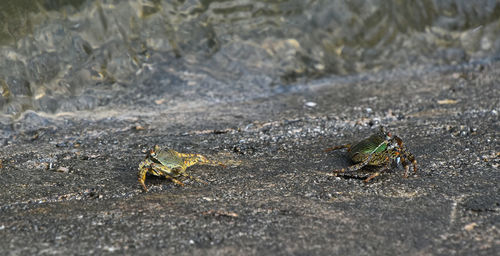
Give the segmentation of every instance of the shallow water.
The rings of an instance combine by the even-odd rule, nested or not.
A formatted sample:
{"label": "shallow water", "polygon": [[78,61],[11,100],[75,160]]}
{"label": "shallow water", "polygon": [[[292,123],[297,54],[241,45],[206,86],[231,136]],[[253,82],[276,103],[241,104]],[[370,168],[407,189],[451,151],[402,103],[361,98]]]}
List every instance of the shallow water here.
{"label": "shallow water", "polygon": [[290,84],[307,85],[310,81],[362,74],[374,74],[381,71],[429,68],[498,59],[500,51],[500,2],[483,0],[471,1],[373,1],[267,0],[209,1],[205,0],[163,1],[128,0],[124,1],[3,1],[0,5],[0,104],[2,116],[0,122],[15,130],[25,125],[12,126],[17,120],[23,120],[33,126],[43,126],[50,122],[44,115],[98,109],[122,111],[140,107],[153,107],[157,110],[179,107],[195,103],[201,106],[221,102],[239,101],[285,91]]}

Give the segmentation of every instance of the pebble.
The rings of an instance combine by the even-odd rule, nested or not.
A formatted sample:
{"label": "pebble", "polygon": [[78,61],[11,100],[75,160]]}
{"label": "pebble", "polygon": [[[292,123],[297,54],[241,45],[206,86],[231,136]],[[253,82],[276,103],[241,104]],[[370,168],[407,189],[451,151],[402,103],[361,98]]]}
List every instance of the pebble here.
{"label": "pebble", "polygon": [[307,102],[306,101],[305,106],[310,107],[316,107],[317,105],[317,103],[315,102]]}
{"label": "pebble", "polygon": [[69,171],[69,169],[70,168],[61,166],[57,168],[56,170],[57,172],[68,173]]}

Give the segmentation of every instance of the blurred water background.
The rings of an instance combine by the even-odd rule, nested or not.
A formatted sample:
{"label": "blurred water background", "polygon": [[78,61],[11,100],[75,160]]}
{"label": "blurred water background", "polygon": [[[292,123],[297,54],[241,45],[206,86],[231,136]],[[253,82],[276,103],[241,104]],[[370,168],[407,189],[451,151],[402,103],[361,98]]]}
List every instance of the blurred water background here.
{"label": "blurred water background", "polygon": [[[338,0],[185,0],[174,1],[146,0],[1,0],[0,8],[0,123],[14,131],[19,120],[43,124],[46,120],[38,116],[45,115],[114,109],[125,111],[143,106],[155,106],[163,109],[177,106],[186,102],[204,104],[232,101],[264,96],[275,89],[316,80],[376,73],[382,71],[430,68],[486,61],[495,61],[500,55],[500,2],[493,0],[425,0],[417,1],[383,0],[344,1]],[[8,136],[10,129],[3,129],[2,136]]]}

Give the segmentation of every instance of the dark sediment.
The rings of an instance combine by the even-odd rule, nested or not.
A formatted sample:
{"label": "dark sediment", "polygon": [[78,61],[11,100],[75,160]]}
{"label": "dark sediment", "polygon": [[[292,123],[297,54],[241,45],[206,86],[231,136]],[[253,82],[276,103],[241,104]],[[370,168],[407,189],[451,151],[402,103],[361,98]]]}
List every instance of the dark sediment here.
{"label": "dark sediment", "polygon": [[[348,82],[326,80],[308,89],[241,102],[216,104],[206,107],[177,107],[172,109],[86,121],[72,117],[62,126],[58,124],[64,117],[11,138],[2,149],[0,231],[0,254],[86,254],[112,252],[119,254],[145,253],[211,255],[221,254],[280,255],[288,254],[303,255],[492,255],[500,250],[500,207],[499,134],[500,64],[489,64],[402,76],[390,74]],[[352,176],[334,176],[330,171],[350,164],[342,151],[325,153],[324,149],[335,145],[358,140],[374,132],[381,124],[402,138],[410,151],[417,157],[419,172],[405,179],[402,171],[395,168],[366,184],[361,180],[368,174],[360,172]],[[182,152],[202,153],[210,158],[229,161],[229,167],[195,166],[188,169],[189,173],[206,181],[208,185],[189,180],[183,188],[165,179],[149,176],[146,181],[151,191],[144,194],[137,181],[137,167],[145,151],[155,144],[168,146]]]}

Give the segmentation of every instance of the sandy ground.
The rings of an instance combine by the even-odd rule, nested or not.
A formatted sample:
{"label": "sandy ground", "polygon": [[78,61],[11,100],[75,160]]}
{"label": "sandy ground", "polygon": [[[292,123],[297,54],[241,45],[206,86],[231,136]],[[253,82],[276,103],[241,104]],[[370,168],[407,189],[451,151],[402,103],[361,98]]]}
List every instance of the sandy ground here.
{"label": "sandy ground", "polygon": [[[0,255],[99,254],[232,255],[493,255],[500,251],[500,158],[499,135],[500,63],[494,63],[401,75],[387,74],[361,77],[355,81],[325,80],[295,91],[252,100],[193,107],[181,106],[172,109],[131,114],[118,114],[113,118],[89,118],[61,117],[59,121],[14,136],[1,148],[0,237]],[[349,176],[335,176],[331,170],[351,165],[344,151],[324,152],[330,146],[356,141],[375,132],[380,124],[400,136],[417,159],[419,171],[407,179],[397,167],[366,184],[362,181],[369,170]],[[154,144],[170,147],[182,152],[203,154],[209,158],[227,162],[228,167],[195,165],[187,170],[190,174],[205,180],[208,184],[187,180],[183,188],[166,179],[148,176],[146,182],[151,191],[144,193],[137,182],[137,166]]]}

